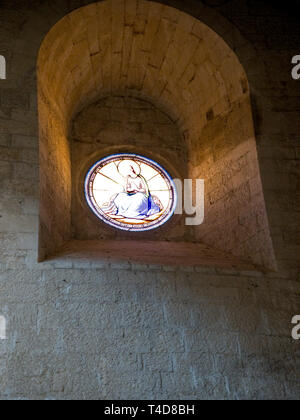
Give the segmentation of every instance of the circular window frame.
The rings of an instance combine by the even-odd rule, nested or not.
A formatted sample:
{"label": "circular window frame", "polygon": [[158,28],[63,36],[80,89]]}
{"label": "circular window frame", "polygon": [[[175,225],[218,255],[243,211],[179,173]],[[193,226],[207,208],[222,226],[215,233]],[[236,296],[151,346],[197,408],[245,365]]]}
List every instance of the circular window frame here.
{"label": "circular window frame", "polygon": [[[136,153],[115,153],[102,158],[92,165],[85,176],[84,189],[84,194],[86,202],[89,208],[97,218],[107,225],[112,227],[119,231],[136,232],[144,232],[157,230],[163,226],[174,216],[177,205],[178,196],[175,184],[172,178],[166,169],[162,167],[159,163],[152,159]],[[114,222],[109,215],[105,214],[96,202],[91,193],[91,184],[95,178],[97,170],[115,161],[124,160],[136,160],[149,166],[159,173],[166,182],[172,195],[168,207],[160,217],[153,222],[142,224],[129,224],[123,225],[125,224],[116,220]]]}

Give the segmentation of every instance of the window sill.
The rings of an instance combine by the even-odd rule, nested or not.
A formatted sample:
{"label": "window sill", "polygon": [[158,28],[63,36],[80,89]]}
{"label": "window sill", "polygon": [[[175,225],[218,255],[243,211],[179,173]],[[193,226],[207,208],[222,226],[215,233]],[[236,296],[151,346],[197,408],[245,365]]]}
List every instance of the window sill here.
{"label": "window sill", "polygon": [[118,241],[85,241],[73,240],[66,243],[52,256],[46,259],[47,262],[64,260],[65,261],[103,261],[108,263],[127,262],[138,264],[152,264],[165,266],[204,267],[208,267],[243,270],[257,270],[257,268],[250,262],[220,251],[214,249],[203,244],[183,242],[132,241],[128,240]]}

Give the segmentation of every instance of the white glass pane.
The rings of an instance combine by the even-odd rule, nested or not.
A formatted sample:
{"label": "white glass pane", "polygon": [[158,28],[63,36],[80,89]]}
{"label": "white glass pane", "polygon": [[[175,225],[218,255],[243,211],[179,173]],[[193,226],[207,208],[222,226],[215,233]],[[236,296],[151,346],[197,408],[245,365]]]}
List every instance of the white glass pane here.
{"label": "white glass pane", "polygon": [[155,191],[164,190],[169,190],[169,188],[166,182],[162,177],[160,174],[159,176],[158,176],[154,178],[150,181],[148,183],[150,190]]}
{"label": "white glass pane", "polygon": [[107,178],[101,174],[97,174],[94,181],[93,186],[93,190],[95,191],[96,190],[100,191],[102,190],[106,191],[110,191],[113,193],[117,193],[122,191],[123,189],[123,184],[115,182],[115,181],[108,178]]}
{"label": "white glass pane", "polygon": [[106,158],[101,161],[88,173],[86,181],[86,193],[89,198],[88,204],[94,212],[102,221],[120,229],[137,231],[153,229],[160,226],[170,218],[174,212],[175,208],[175,188],[173,183],[168,174],[157,164],[141,156],[133,155],[116,155]]}

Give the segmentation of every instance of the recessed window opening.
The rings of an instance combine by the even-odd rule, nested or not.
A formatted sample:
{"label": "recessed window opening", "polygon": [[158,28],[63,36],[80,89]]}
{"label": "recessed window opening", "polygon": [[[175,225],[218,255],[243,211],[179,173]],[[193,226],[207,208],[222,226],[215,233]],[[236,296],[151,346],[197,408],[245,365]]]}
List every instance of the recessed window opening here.
{"label": "recessed window opening", "polygon": [[154,229],[160,227],[170,219],[174,213],[176,205],[176,193],[175,186],[170,176],[165,169],[152,160],[142,156],[134,154],[120,154],[107,157],[96,163],[89,171],[86,177],[85,188],[85,193],[88,205],[97,217],[106,223],[118,229],[130,231],[145,231]]}

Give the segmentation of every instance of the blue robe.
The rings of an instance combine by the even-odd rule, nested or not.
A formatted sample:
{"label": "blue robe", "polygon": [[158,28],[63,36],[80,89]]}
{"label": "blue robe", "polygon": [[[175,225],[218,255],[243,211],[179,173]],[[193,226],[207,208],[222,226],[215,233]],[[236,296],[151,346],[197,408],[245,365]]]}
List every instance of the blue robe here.
{"label": "blue robe", "polygon": [[114,200],[114,204],[117,209],[116,215],[122,216],[126,218],[143,219],[147,217],[158,213],[161,211],[160,206],[156,205],[151,194],[147,195],[141,192],[135,193],[128,193],[124,192],[117,195],[117,196]]}

